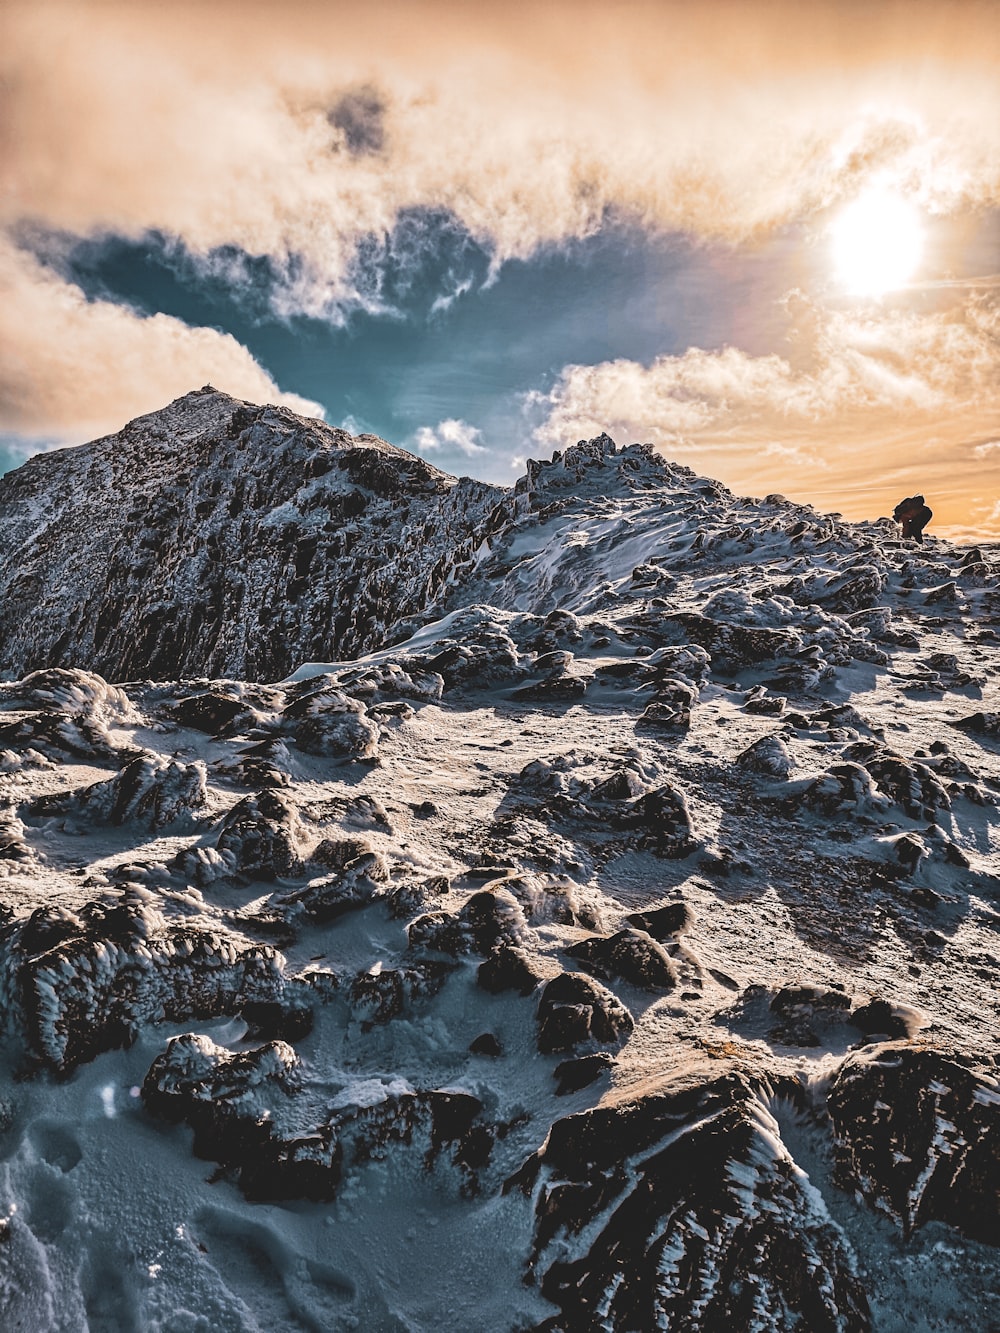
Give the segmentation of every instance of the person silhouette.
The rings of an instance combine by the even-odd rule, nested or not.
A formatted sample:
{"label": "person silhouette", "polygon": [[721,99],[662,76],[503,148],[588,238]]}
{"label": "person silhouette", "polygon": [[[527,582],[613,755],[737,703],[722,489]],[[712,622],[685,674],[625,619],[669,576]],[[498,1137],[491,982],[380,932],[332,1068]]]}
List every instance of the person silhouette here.
{"label": "person silhouette", "polygon": [[922,495],[918,495],[903,500],[897,504],[893,512],[893,517],[901,526],[901,534],[903,538],[913,538],[918,544],[923,544],[923,529],[933,516]]}

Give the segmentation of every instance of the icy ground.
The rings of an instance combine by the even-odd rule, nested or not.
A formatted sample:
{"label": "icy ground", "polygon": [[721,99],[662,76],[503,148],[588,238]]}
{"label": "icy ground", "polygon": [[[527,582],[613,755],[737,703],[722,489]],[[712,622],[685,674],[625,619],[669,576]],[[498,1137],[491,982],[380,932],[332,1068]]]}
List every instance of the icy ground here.
{"label": "icy ground", "polygon": [[531,469],[509,514],[410,638],[355,661],[305,664],[285,681],[108,682],[85,669],[46,669],[0,686],[0,864],[7,1038],[0,1106],[0,1327],[4,1330],[421,1330],[883,1330],[1000,1330],[998,959],[1000,955],[1000,548],[903,543],[889,521],[854,526],[772,496],[755,502],[605,436]]}

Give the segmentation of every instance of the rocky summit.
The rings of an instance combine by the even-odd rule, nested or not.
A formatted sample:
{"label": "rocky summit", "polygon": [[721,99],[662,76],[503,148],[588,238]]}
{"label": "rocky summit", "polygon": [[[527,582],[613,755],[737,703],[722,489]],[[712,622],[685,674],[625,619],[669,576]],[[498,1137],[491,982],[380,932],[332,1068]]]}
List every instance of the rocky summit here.
{"label": "rocky summit", "polygon": [[95,444],[37,457],[0,482],[0,1002],[7,1041],[0,1076],[0,1327],[63,1330],[384,1330],[609,1333],[949,1331],[1000,1328],[1000,547],[905,541],[891,519],[853,525],[777,496],[742,497],[643,446],[596,438],[534,463],[512,489],[455,479],[395,447],[203,389]]}
{"label": "rocky summit", "polygon": [[5,623],[0,669],[18,674],[43,666],[79,666],[114,677],[233,676],[248,679],[272,679],[315,657],[352,656],[383,644],[400,616],[424,610],[474,556],[502,494],[499,488],[448,476],[426,462],[373,436],[355,437],[279,408],[242,403],[208,386],[92,445],[36,456],[0,481],[0,597]]}

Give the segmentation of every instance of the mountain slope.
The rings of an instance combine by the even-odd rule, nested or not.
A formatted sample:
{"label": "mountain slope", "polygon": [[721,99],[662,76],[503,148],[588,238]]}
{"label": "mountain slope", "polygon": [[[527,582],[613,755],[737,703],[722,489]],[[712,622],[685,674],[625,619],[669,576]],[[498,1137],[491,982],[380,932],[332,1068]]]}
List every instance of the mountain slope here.
{"label": "mountain slope", "polygon": [[[283,679],[106,680],[91,671],[51,666],[0,686],[0,1150],[8,1212],[0,1221],[0,1326],[61,1329],[378,1330],[430,1333],[758,1329],[773,1333],[966,1333],[1000,1326],[1000,548],[904,543],[890,521],[852,525],[776,497],[744,499],[637,444],[620,449],[604,435],[536,464],[509,492],[468,486],[453,518],[463,537],[413,617],[404,590],[385,588],[372,636],[389,645],[350,659],[301,661]],[[338,441],[312,425],[308,443],[274,468],[283,479],[314,456],[381,474],[443,504],[463,486],[376,442]],[[180,400],[157,467],[168,477],[201,400],[209,481],[234,408],[212,394]],[[55,455],[18,509],[18,550],[58,507],[81,452]],[[306,509],[302,480],[253,507],[255,533]],[[336,576],[375,586],[374,535],[363,523]],[[303,425],[262,410],[259,468]],[[121,512],[146,511],[165,485],[122,480]],[[56,607],[69,628],[74,569],[65,563]],[[385,544],[383,563],[416,570],[424,555]],[[248,628],[236,621],[222,635],[257,652]],[[147,422],[130,448],[152,459]],[[164,642],[161,675],[182,675]]]}
{"label": "mountain slope", "polygon": [[128,425],[119,433],[85,446],[37,456],[0,480],[0,600],[5,610],[0,669],[15,674],[50,664],[97,670],[112,679],[226,674],[247,679],[278,678],[306,658],[354,655],[384,642],[392,623],[439,596],[460,565],[471,558],[503,493],[499,488],[452,476],[374,437],[353,437],[280,408],[252,406],[206,387]]}

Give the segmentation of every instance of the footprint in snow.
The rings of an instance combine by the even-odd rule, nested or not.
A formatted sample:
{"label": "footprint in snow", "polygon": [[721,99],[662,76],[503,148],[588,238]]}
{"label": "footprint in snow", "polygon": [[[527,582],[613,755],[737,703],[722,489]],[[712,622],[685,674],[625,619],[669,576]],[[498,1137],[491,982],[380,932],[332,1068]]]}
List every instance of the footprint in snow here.
{"label": "footprint in snow", "polygon": [[69,1173],[78,1165],[82,1158],[82,1150],[75,1136],[65,1125],[52,1121],[38,1121],[32,1125],[29,1131],[30,1140],[44,1161],[64,1173]]}
{"label": "footprint in snow", "polygon": [[299,1255],[265,1225],[216,1208],[205,1208],[197,1215],[192,1234],[227,1287],[251,1310],[261,1329],[305,1330],[309,1333],[328,1333],[337,1327],[358,1295],[350,1278],[328,1266]]}

